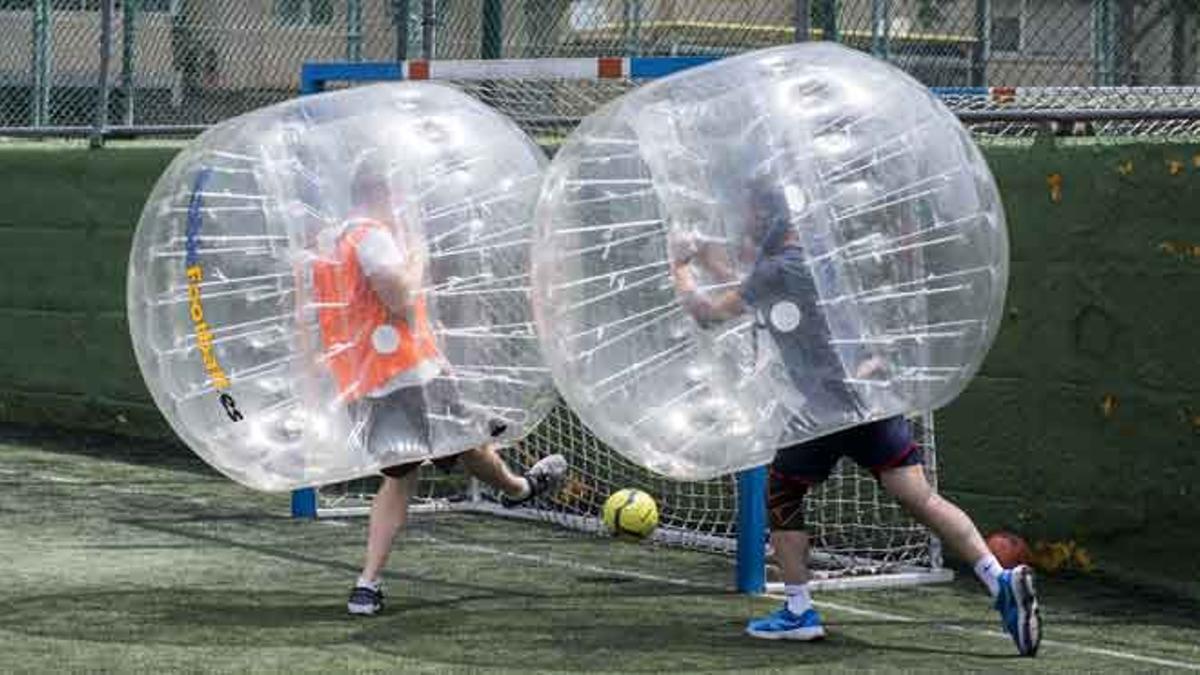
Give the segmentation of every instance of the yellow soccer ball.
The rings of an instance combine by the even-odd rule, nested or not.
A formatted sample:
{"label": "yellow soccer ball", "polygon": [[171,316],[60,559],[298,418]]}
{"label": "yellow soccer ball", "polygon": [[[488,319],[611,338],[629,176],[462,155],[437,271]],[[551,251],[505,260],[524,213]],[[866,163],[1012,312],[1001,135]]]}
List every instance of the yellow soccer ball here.
{"label": "yellow soccer ball", "polygon": [[641,539],[652,533],[657,526],[659,517],[657,504],[651,496],[641,490],[633,489],[622,489],[610,495],[603,507],[603,523],[613,535]]}

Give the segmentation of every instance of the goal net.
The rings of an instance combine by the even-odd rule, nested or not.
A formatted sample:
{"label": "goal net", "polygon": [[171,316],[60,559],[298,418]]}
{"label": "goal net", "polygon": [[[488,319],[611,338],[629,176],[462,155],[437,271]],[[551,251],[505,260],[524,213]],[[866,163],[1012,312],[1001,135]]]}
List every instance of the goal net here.
{"label": "goal net", "polygon": [[[659,477],[629,462],[594,437],[567,406],[561,402],[531,435],[503,452],[511,467],[524,470],[546,454],[563,453],[572,468],[562,493],[529,509],[501,509],[493,495],[459,474],[443,474],[428,466],[421,470],[415,510],[456,510],[539,520],[582,531],[603,533],[600,515],[607,496],[622,488],[639,488],[656,498],[660,511],[660,526],[651,540],[657,545],[686,547],[726,555],[738,553],[738,480],[733,475],[703,482],[679,482]],[[551,154],[585,116],[644,81],[702,63],[708,58],[660,58],[410,62],[399,64],[309,64],[304,71],[304,88],[306,92],[388,79],[431,79],[450,83],[474,95],[514,120]],[[936,538],[909,518],[867,472],[843,461],[828,481],[810,493],[806,514],[814,544],[814,570],[819,583],[827,585],[900,585],[949,579]],[[367,513],[377,477],[322,487],[316,494],[316,516],[337,517]],[[923,447],[927,474],[936,486],[936,448],[932,414],[915,416],[918,441]],[[766,547],[766,531],[748,540]]]}

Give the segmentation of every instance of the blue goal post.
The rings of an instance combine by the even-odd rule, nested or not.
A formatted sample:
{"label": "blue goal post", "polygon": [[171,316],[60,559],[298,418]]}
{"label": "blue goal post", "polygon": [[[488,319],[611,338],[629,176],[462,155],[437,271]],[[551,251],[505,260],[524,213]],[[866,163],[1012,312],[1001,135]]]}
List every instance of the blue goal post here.
{"label": "blue goal post", "polygon": [[[622,57],[428,61],[419,60],[398,62],[312,62],[303,64],[300,75],[301,95],[320,93],[330,84],[363,83],[405,80],[565,79],[574,80],[603,79],[624,80],[644,80],[662,77],[717,60],[715,56],[687,56],[683,57]],[[767,468],[761,467],[738,474],[736,570],[736,588],[743,593],[763,593],[766,588],[765,564]],[[318,514],[318,493],[314,487],[294,491],[292,495],[292,516],[300,518],[316,518]]]}

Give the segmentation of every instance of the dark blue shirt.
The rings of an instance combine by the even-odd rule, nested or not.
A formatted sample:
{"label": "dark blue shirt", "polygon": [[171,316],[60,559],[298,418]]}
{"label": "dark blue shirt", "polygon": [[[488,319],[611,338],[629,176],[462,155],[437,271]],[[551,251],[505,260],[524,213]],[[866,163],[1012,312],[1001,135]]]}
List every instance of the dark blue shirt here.
{"label": "dark blue shirt", "polygon": [[812,273],[805,261],[803,249],[794,244],[785,244],[775,252],[762,255],[741,286],[740,294],[744,302],[756,312],[759,326],[767,329],[775,342],[794,386],[805,396],[808,412],[819,419],[828,420],[834,415],[840,417],[858,408],[857,398],[844,381],[845,372],[837,353],[832,345],[829,328],[818,302],[820,298]]}

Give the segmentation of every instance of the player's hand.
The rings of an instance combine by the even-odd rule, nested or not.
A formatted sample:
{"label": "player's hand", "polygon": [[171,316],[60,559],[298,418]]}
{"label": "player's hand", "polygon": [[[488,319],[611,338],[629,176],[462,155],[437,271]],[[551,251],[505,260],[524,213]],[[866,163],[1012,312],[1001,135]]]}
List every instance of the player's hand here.
{"label": "player's hand", "polygon": [[699,237],[694,231],[677,228],[673,228],[668,232],[667,241],[669,259],[672,264],[678,265],[687,264],[696,256],[699,250]]}
{"label": "player's hand", "polygon": [[877,357],[872,357],[858,365],[855,374],[856,379],[879,379],[874,376],[882,376],[886,368],[886,363],[881,359]]}

